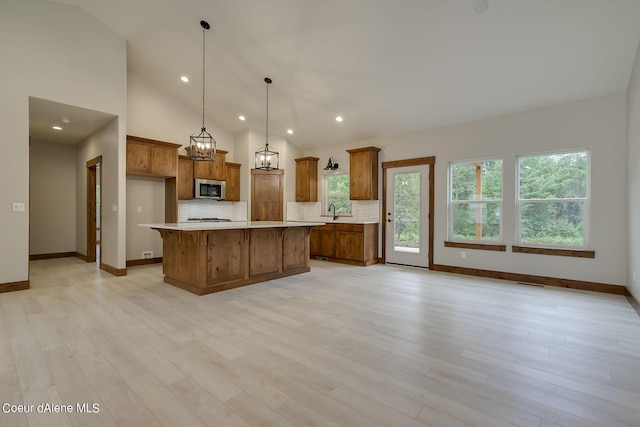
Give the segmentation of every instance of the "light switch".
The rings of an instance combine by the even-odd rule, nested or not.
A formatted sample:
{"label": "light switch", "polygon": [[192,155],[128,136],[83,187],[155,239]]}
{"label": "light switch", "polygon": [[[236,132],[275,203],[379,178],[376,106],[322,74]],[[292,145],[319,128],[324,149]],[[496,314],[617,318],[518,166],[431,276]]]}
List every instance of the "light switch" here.
{"label": "light switch", "polygon": [[118,207],[115,203],[113,206],[112,204],[112,212],[117,213],[118,211]]}
{"label": "light switch", "polygon": [[23,203],[13,203],[12,206],[12,211],[15,212],[24,212],[25,210],[25,204]]}
{"label": "light switch", "polygon": [[140,206],[137,207],[137,212],[140,213],[142,212],[142,207]]}

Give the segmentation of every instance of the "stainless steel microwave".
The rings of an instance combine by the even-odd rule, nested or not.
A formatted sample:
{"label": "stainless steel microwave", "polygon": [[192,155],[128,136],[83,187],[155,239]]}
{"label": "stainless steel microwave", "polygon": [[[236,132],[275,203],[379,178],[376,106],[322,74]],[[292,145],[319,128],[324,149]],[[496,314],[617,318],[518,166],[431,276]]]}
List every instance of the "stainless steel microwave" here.
{"label": "stainless steel microwave", "polygon": [[195,186],[194,193],[196,199],[201,199],[224,200],[226,197],[226,182],[217,180],[195,179]]}

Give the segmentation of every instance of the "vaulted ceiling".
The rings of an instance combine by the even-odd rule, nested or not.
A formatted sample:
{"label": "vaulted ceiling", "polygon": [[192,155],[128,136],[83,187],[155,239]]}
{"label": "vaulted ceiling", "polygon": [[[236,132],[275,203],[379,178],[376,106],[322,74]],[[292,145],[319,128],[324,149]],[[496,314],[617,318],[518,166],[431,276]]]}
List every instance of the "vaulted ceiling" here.
{"label": "vaulted ceiling", "polygon": [[[233,133],[246,128],[265,129],[265,75],[272,78],[269,106],[269,133],[283,136],[302,148],[335,145],[378,136],[418,130],[626,91],[640,38],[640,0],[200,0],[61,0],[87,11],[127,40],[129,69],[199,112],[202,104],[202,31],[199,20],[207,20],[212,28],[206,34],[206,103],[207,119]],[[190,77],[190,84],[180,82],[182,74]],[[341,124],[335,121],[337,114],[345,118]]]}

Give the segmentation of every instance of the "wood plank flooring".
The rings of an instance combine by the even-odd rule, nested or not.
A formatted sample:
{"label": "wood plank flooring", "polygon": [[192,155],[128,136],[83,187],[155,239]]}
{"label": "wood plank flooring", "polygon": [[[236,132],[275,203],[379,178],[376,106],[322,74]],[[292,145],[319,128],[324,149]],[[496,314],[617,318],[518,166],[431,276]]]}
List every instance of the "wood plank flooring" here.
{"label": "wood plank flooring", "polygon": [[[315,261],[308,273],[200,297],[162,283],[162,265],[132,267],[126,277],[114,277],[74,258],[31,261],[31,290],[0,294],[0,418],[0,426],[394,426],[640,426],[640,318],[625,297],[557,288],[544,288],[395,266],[376,265],[365,268]],[[38,404],[73,405],[71,413],[37,413]],[[33,406],[33,413],[15,413],[5,404]],[[76,404],[97,404],[99,411],[79,413]]]}

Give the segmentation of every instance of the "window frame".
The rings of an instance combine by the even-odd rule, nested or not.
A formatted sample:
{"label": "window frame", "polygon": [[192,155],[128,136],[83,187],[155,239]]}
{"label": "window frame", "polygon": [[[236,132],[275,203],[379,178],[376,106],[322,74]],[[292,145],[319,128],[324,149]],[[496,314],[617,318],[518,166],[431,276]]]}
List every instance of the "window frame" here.
{"label": "window frame", "polygon": [[[328,199],[330,195],[328,190],[329,188],[328,182],[330,177],[345,175],[350,179],[350,172],[341,172],[339,173],[332,173],[324,175],[323,183],[324,187],[324,205],[328,210],[329,204]],[[344,213],[338,212],[336,214],[344,217],[348,217],[352,216],[353,209],[352,202],[350,198],[350,192],[346,193],[336,193],[331,196],[346,196],[349,204],[349,213]],[[330,216],[333,214],[329,214],[324,210],[320,216]]]}
{"label": "window frame", "polygon": [[[520,248],[522,252],[526,252],[526,248],[536,248],[563,251],[589,251],[590,243],[590,217],[591,195],[591,150],[587,147],[577,147],[577,148],[522,154],[516,155],[515,192],[515,247]],[[560,198],[538,199],[520,199],[520,159],[528,157],[537,157],[580,153],[585,152],[587,157],[586,174],[586,197],[582,198]],[[578,201],[583,203],[583,246],[546,243],[531,243],[522,241],[522,203],[556,203],[571,202]]]}
{"label": "window frame", "polygon": [[[472,249],[474,248],[492,250],[505,250],[503,229],[504,207],[504,158],[499,157],[484,158],[449,162],[448,169],[448,179],[447,200],[448,202],[447,213],[448,220],[447,241],[444,246],[451,247],[462,247]],[[453,200],[453,170],[455,165],[487,162],[492,161],[500,161],[502,166],[501,193],[501,199],[466,200]],[[462,239],[454,237],[454,205],[480,205],[488,203],[498,203],[500,212],[499,225],[499,237],[497,240],[477,239]]]}

